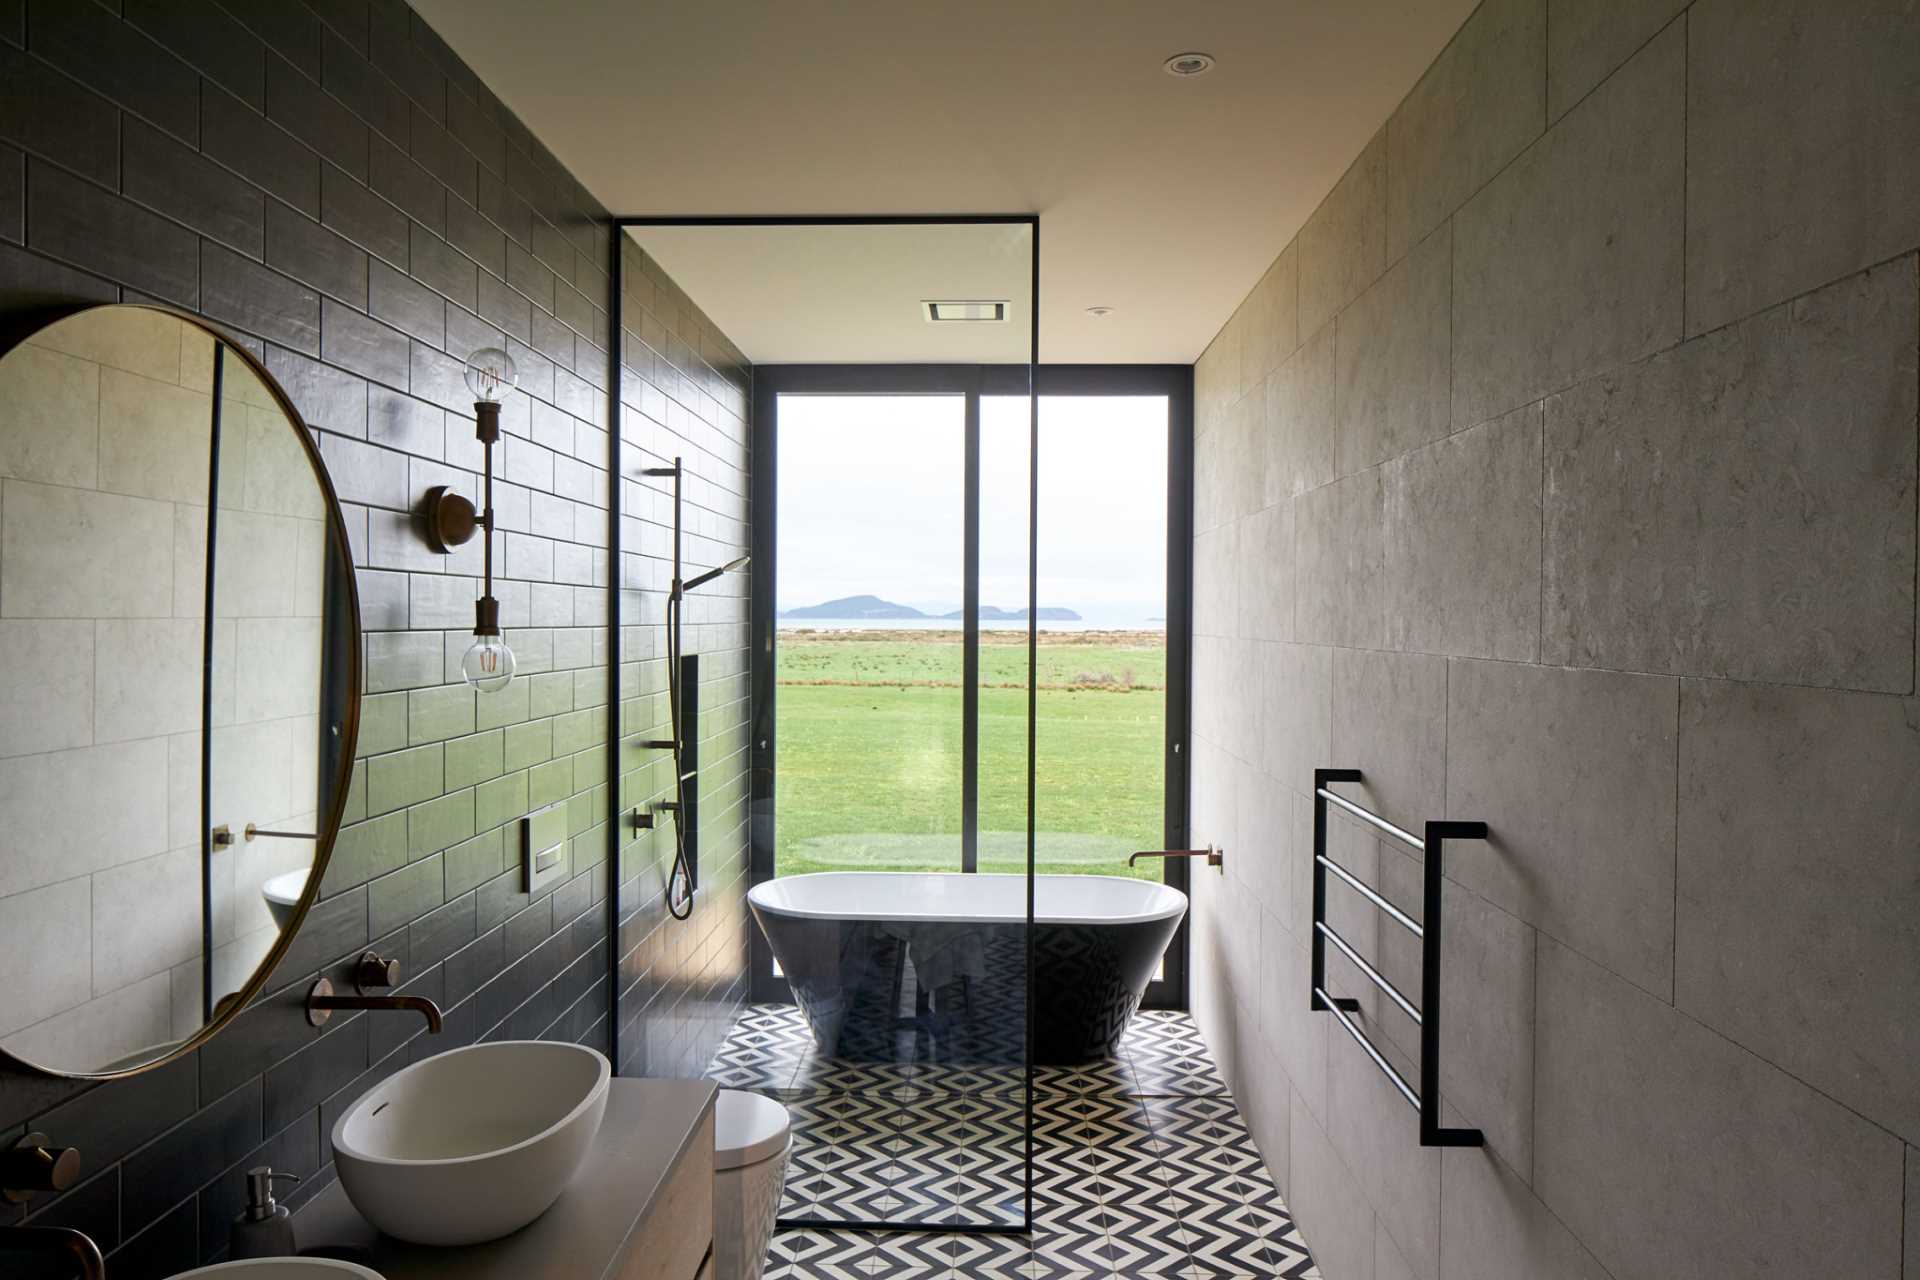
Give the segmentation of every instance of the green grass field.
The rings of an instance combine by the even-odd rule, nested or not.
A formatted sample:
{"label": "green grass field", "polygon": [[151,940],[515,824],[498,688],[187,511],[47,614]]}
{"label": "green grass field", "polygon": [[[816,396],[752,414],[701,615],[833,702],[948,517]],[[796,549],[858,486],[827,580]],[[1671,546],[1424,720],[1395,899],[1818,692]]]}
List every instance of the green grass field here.
{"label": "green grass field", "polygon": [[[814,633],[782,631],[778,651],[779,788],[777,860],[781,875],[823,870],[958,870],[961,767],[961,653],[958,633]],[[1166,650],[1158,633],[1042,633],[1038,656],[1037,862],[1042,872],[1126,874],[1127,853],[1161,846]],[[1025,871],[1025,813],[1026,654],[1024,633],[986,633],[981,646],[980,757],[981,871]],[[1158,880],[1158,864],[1144,864],[1130,874]]]}

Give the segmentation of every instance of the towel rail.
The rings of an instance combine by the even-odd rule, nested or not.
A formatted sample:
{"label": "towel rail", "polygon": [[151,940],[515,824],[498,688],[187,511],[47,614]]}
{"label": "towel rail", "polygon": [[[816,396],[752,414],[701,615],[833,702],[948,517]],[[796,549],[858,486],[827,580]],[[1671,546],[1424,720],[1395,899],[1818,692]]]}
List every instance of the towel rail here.
{"label": "towel rail", "polygon": [[[1441,1126],[1439,1081],[1443,849],[1448,839],[1486,839],[1486,823],[1469,821],[1427,821],[1419,837],[1329,789],[1332,783],[1361,781],[1364,775],[1357,769],[1315,769],[1313,781],[1314,811],[1310,1009],[1331,1012],[1419,1115],[1419,1138],[1421,1146],[1481,1146],[1485,1137],[1480,1129]],[[1327,855],[1327,817],[1331,805],[1421,852],[1423,863],[1423,917],[1417,922]],[[1356,890],[1372,905],[1420,938],[1422,946],[1421,1000],[1418,1008],[1326,922],[1328,871]],[[1326,945],[1329,941],[1418,1025],[1420,1032],[1419,1088],[1415,1090],[1348,1014],[1359,1011],[1358,1000],[1329,994],[1326,977]]]}
{"label": "towel rail", "polygon": [[1316,930],[1325,936],[1383,992],[1391,998],[1417,1025],[1423,1021],[1422,1012],[1412,1004],[1404,994],[1353,949],[1340,935],[1324,922],[1315,922]]}
{"label": "towel rail", "polygon": [[1358,1029],[1342,1010],[1341,1006],[1352,1002],[1335,1000],[1322,989],[1316,989],[1316,994],[1328,1002],[1329,1011],[1333,1012],[1339,1023],[1370,1057],[1407,1101],[1418,1111],[1421,1106],[1420,1098],[1395,1068],[1388,1062],[1365,1034]]}
{"label": "towel rail", "polygon": [[1385,914],[1408,929],[1416,937],[1422,937],[1425,933],[1423,927],[1343,867],[1324,856],[1316,856],[1316,862],[1331,871]]}
{"label": "towel rail", "polygon": [[1416,850],[1424,850],[1423,840],[1380,816],[1325,788],[1316,788],[1316,795],[1384,833],[1401,841]]}

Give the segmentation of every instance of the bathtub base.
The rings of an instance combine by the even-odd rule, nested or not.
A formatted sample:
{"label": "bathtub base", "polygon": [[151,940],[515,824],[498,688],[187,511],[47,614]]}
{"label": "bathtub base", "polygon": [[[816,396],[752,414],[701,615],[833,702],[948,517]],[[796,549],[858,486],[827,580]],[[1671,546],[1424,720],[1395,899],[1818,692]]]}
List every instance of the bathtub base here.
{"label": "bathtub base", "polygon": [[[1027,927],[1022,923],[919,923],[907,926],[885,922],[788,917],[754,909],[822,1054],[854,1061],[941,1061],[1003,1066],[1024,1064],[1027,1029]],[[1033,925],[1033,1062],[1050,1065],[1086,1062],[1113,1055],[1180,922],[1174,919],[1092,924],[1042,922]]]}

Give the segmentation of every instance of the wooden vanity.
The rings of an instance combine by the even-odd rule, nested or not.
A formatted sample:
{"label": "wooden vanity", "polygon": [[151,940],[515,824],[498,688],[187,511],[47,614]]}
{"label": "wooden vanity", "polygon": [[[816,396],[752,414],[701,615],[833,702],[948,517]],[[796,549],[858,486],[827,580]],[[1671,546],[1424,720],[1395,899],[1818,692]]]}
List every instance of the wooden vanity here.
{"label": "wooden vanity", "polygon": [[589,1155],[569,1187],[546,1213],[519,1231],[493,1242],[452,1249],[411,1245],[380,1235],[354,1208],[337,1180],[296,1215],[295,1226],[302,1251],[353,1248],[352,1259],[378,1271],[388,1280],[704,1280],[710,1266],[713,1225],[714,1102],[718,1088],[710,1082],[613,1078],[605,1118]]}

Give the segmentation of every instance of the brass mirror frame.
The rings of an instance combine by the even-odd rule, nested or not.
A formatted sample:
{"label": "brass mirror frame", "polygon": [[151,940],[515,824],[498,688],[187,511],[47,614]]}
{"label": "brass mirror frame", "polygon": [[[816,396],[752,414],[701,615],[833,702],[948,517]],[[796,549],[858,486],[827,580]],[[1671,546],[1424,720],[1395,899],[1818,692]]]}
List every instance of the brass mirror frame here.
{"label": "brass mirror frame", "polygon": [[[96,310],[136,308],[172,317],[207,334],[220,350],[238,359],[272,397],[303,446],[326,503],[329,549],[345,567],[342,597],[353,635],[346,656],[347,707],[342,722],[342,768],[316,833],[314,857],[306,887],[287,924],[243,987],[216,1007],[213,1018],[162,1055],[123,1070],[96,1072],[65,1072],[20,1058],[0,1046],[0,1067],[37,1077],[93,1082],[125,1079],[158,1069],[200,1049],[249,1008],[273,978],[317,900],[343,820],[354,776],[361,706],[363,633],[355,564],[339,498],[312,434],[313,430],[276,379],[250,351],[200,317],[170,306],[142,302],[90,304],[33,313],[31,322],[9,327],[1,360],[44,329]],[[210,855],[212,836],[204,806],[199,826],[203,860]],[[207,688],[203,675],[202,732],[206,731]],[[303,972],[282,985],[294,986],[314,976]],[[208,537],[209,583],[216,546]]]}

